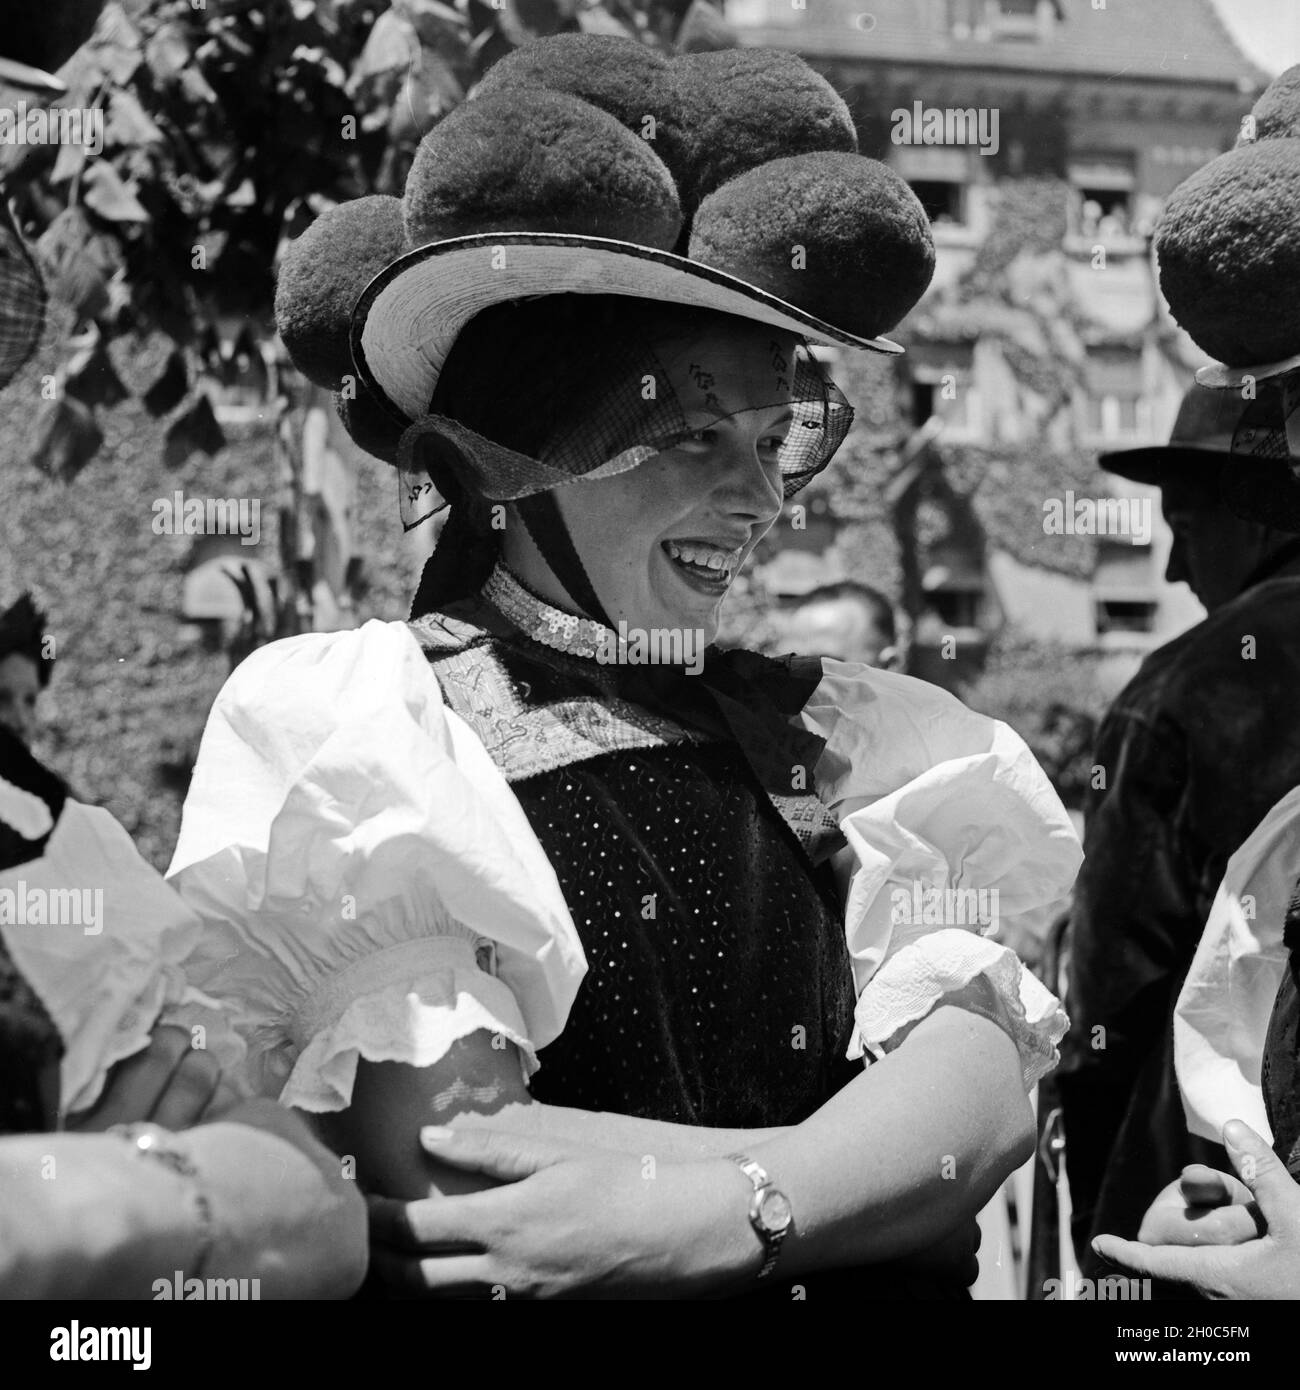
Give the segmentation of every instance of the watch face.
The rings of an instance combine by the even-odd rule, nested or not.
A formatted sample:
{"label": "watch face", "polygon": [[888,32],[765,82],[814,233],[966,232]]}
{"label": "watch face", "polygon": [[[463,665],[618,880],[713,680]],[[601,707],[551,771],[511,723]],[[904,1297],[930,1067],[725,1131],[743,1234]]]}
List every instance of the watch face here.
{"label": "watch face", "polygon": [[768,1187],[763,1193],[758,1206],[758,1218],[766,1230],[774,1233],[784,1231],[792,1223],[792,1212],[790,1204],[785,1195],[777,1189]]}

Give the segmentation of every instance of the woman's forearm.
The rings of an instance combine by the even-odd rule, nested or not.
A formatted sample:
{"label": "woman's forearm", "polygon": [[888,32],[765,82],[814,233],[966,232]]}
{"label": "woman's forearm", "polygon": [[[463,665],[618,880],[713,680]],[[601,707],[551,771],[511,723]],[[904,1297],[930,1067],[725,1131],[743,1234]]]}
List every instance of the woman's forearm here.
{"label": "woman's forearm", "polygon": [[0,1298],[150,1298],[153,1283],[192,1256],[199,1238],[184,1179],[158,1165],[146,1165],[121,1138],[108,1134],[41,1134],[10,1136],[0,1140]]}
{"label": "woman's forearm", "polygon": [[452,1118],[437,1122],[451,1125],[530,1133],[664,1162],[683,1162],[721,1157],[740,1149],[776,1139],[788,1131],[781,1127],[754,1129],[732,1129],[686,1125],[602,1111],[592,1111],[534,1103],[514,1103],[489,1116],[463,1112]]}
{"label": "woman's forearm", "polygon": [[413,1199],[438,1194],[451,1196],[492,1186],[489,1180],[442,1166],[420,1148],[419,1131],[424,1124],[530,1134],[665,1162],[686,1162],[722,1156],[742,1145],[778,1137],[782,1129],[741,1130],[706,1128],[534,1102],[524,1084],[515,1052],[492,1047],[491,1035],[482,1032],[458,1041],[440,1061],[428,1067],[359,1061],[350,1108],[315,1118],[315,1129],[337,1154],[354,1159],[361,1179],[369,1189],[390,1197]]}
{"label": "woman's forearm", "polygon": [[[167,1136],[166,1143],[187,1158],[198,1174],[192,1178],[138,1152],[125,1138],[114,1134],[41,1134],[10,1137],[0,1141],[0,1298],[153,1298],[160,1282],[173,1290],[176,1271],[184,1278],[259,1279],[259,1297],[344,1297],[358,1286],[364,1274],[366,1249],[364,1204],[354,1184],[340,1176],[338,1161],[314,1143],[297,1118],[267,1100],[238,1105],[223,1121]],[[208,1202],[210,1224],[197,1212],[195,1190]]]}
{"label": "woman's forearm", "polygon": [[[1018,1049],[995,1023],[959,1008],[943,1007],[922,1021],[900,1047],[842,1089],[805,1122],[747,1150],[791,1201],[795,1222],[780,1259],[785,1272],[876,1262],[923,1250],[978,1212],[1010,1174],[1033,1153],[1033,1115],[1024,1093]],[[737,1174],[742,1207],[745,1179]]]}
{"label": "woman's forearm", "polygon": [[208,1190],[220,1239],[207,1266],[212,1274],[260,1276],[262,1298],[345,1298],[354,1293],[364,1278],[368,1255],[365,1204],[353,1174],[345,1175],[337,1157],[314,1138],[297,1114],[268,1099],[253,1099],[236,1106],[216,1122],[185,1132],[196,1144],[196,1164],[208,1177]]}
{"label": "woman's forearm", "polygon": [[741,1149],[759,1161],[791,1199],[796,1221],[782,1265],[793,1270],[876,1262],[928,1249],[976,1213],[1032,1148],[1033,1117],[1024,1095],[1017,1047],[996,1023],[963,1009],[944,1006],[917,1025],[898,1049],[853,1080],[801,1125],[782,1129],[736,1130],[706,1129],[532,1103],[516,1066],[482,1034],[463,1039],[440,1063],[422,1069],[395,1063],[360,1063],[350,1110],[324,1118],[326,1135],[338,1152],[357,1156],[361,1175],[373,1189],[391,1197],[410,1199],[480,1190],[493,1181],[439,1164],[420,1148],[418,1130],[428,1124],[534,1134],[661,1161],[676,1170],[682,1217],[681,1250],[733,1248],[742,1267],[754,1258],[758,1245],[747,1225],[746,1177],[720,1158]]}
{"label": "woman's forearm", "polygon": [[680,1283],[686,1288],[702,1277],[716,1292],[745,1284],[761,1263],[761,1248],[747,1221],[752,1190],[740,1170],[718,1159],[739,1149],[755,1159],[790,1200],[795,1220],[780,1257],[782,1275],[930,1255],[975,1215],[1033,1149],[1034,1117],[1024,1093],[1018,1049],[1004,1031],[988,1018],[949,1005],[921,1021],[894,1052],[864,1071],[800,1125],[774,1130],[700,1130],[698,1140],[675,1134],[683,1127],[639,1122],[623,1116],[523,1106],[494,1115],[488,1124],[467,1114],[459,1120],[467,1126],[515,1129],[656,1157],[668,1163],[675,1217],[671,1241],[681,1258]]}

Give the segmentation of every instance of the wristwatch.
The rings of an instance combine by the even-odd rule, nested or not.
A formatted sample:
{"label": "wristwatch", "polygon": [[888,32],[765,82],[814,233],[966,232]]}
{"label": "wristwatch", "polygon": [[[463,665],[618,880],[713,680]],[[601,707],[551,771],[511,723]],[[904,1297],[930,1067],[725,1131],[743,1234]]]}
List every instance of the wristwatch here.
{"label": "wristwatch", "polygon": [[764,1262],[757,1275],[758,1280],[766,1278],[775,1266],[784,1240],[793,1222],[792,1208],[786,1195],[774,1186],[770,1177],[760,1165],[743,1153],[735,1153],[725,1156],[737,1165],[750,1181],[753,1191],[749,1212],[750,1222],[764,1247]]}
{"label": "wristwatch", "polygon": [[194,1275],[200,1275],[214,1245],[216,1237],[212,1206],[201,1182],[201,1176],[191,1157],[177,1141],[180,1137],[174,1132],[151,1122],[134,1122],[110,1125],[106,1131],[125,1140],[139,1157],[158,1163],[186,1182],[188,1202],[194,1214],[197,1240],[190,1267]]}

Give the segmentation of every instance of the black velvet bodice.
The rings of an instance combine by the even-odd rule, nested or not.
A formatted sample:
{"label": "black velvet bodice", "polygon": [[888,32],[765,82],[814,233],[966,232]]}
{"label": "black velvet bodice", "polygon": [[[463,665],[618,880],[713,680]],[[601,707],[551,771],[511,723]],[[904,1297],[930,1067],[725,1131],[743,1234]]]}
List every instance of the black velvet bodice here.
{"label": "black velvet bodice", "polygon": [[854,996],[838,901],[826,865],[814,870],[797,840],[747,773],[741,755],[726,746],[686,745],[615,752],[515,783],[514,789],[554,869],[582,939],[590,969],[562,1036],[542,1051],[533,1090],[539,1100],[704,1126],[765,1127],[802,1121],[859,1069],[843,1059],[852,1028]]}
{"label": "black velvet bodice", "polygon": [[[734,743],[705,737],[625,698],[616,672],[558,653],[503,627],[489,612],[463,609],[412,624],[449,706],[470,724],[512,787],[556,874],[590,967],[562,1033],[542,1051],[529,1089],[542,1102],[702,1126],[760,1128],[800,1123],[862,1071],[844,1056],[852,1033],[855,987],[827,853],[839,831],[810,787],[803,795],[774,795],[756,779],[752,760]],[[896,1263],[789,1278],[780,1273],[741,1296],[754,1301],[966,1299],[960,1277],[909,1272]]]}

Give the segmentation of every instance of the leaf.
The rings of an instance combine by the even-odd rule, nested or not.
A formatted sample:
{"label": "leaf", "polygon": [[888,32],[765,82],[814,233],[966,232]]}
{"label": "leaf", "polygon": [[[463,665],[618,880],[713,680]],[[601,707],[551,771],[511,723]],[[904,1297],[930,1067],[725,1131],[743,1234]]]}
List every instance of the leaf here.
{"label": "leaf", "polygon": [[461,48],[469,37],[469,24],[467,18],[450,5],[436,0],[395,0],[395,8],[400,9],[410,20],[421,43],[427,48],[432,48],[445,53]]}
{"label": "leaf", "polygon": [[37,255],[55,276],[62,272],[68,259],[79,254],[91,236],[91,227],[83,212],[77,208],[69,207],[61,210],[48,225],[36,243]]}
{"label": "leaf", "polygon": [[158,127],[148,115],[135,96],[129,90],[119,89],[112,92],[109,98],[106,138],[109,142],[121,145],[137,145],[161,142],[164,137]]}
{"label": "leaf", "polygon": [[126,399],[128,394],[109,357],[104,340],[97,335],[93,342],[81,350],[68,364],[65,386],[66,394],[89,407],[105,406],[111,407]]}
{"label": "leaf", "polygon": [[101,312],[100,319],[111,324],[116,324],[121,314],[132,302],[132,291],[124,269],[115,274],[107,281],[107,307]]}
{"label": "leaf", "polygon": [[72,308],[79,319],[94,318],[107,307],[106,284],[109,273],[100,239],[95,236],[83,212],[76,208],[67,208],[60,212],[37,241],[36,250],[41,263],[47,268],[54,293]]}
{"label": "leaf", "polygon": [[146,46],[145,58],[155,77],[165,86],[185,70],[190,61],[190,50],[184,39],[183,31],[176,24],[164,24],[152,37]]}
{"label": "leaf", "polygon": [[216,93],[200,70],[193,66],[188,66],[179,75],[179,83],[186,98],[198,107],[216,106],[219,100]]}
{"label": "leaf", "polygon": [[224,201],[226,206],[230,208],[247,208],[255,205],[257,201],[256,191],[251,178],[245,177],[238,186],[226,194]]}
{"label": "leaf", "polygon": [[111,222],[145,223],[151,220],[149,214],[139,202],[130,186],[124,182],[111,163],[106,160],[97,160],[86,172],[83,181],[84,203],[100,216]]}
{"label": "leaf", "polygon": [[60,145],[53,169],[49,176],[49,181],[53,185],[69,181],[80,173],[85,166],[89,153],[88,148],[84,144],[68,142]]}
{"label": "leaf", "polygon": [[192,406],[169,426],[164,439],[163,461],[168,468],[178,468],[188,461],[193,454],[201,453],[211,457],[225,445],[225,436],[215,416],[210,401],[206,395],[199,395]]}
{"label": "leaf", "polygon": [[431,114],[438,115],[448,111],[460,103],[464,97],[464,89],[449,64],[435,51],[427,47],[422,49],[419,70],[420,85],[428,101]]}
{"label": "leaf", "polygon": [[59,481],[69,482],[92,460],[103,441],[103,434],[90,408],[77,399],[66,397],[44,403],[36,421],[35,440],[30,459],[37,468]]}
{"label": "leaf", "polygon": [[738,34],[726,21],[718,9],[704,0],[693,0],[677,33],[674,46],[677,52],[684,54],[734,48],[738,46]]}
{"label": "leaf", "polygon": [[117,88],[123,87],[131,78],[141,63],[140,35],[118,3],[109,3],[102,12],[95,35],[94,43],[105,74]]}
{"label": "leaf", "polygon": [[221,229],[212,229],[199,234],[194,240],[193,251],[203,250],[203,259],[206,266],[214,266],[223,253],[229,241],[229,232]]}
{"label": "leaf", "polygon": [[376,22],[353,69],[350,81],[350,89],[369,77],[395,70],[406,71],[418,49],[414,29],[408,20],[395,10],[387,10]]}
{"label": "leaf", "polygon": [[514,45],[522,45],[532,38],[552,36],[574,27],[573,18],[578,7],[572,0],[506,0],[499,19],[502,32]]}
{"label": "leaf", "polygon": [[143,395],[143,402],[150,415],[157,418],[169,413],[182,401],[188,388],[188,374],[183,354],[176,348],[169,354],[161,374]]}

